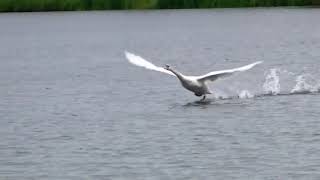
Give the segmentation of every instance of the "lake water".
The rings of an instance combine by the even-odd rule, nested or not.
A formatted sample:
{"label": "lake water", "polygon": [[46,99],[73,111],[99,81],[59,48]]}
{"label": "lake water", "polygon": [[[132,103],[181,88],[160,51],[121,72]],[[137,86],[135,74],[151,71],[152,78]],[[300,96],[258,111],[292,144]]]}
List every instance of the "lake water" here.
{"label": "lake water", "polygon": [[[271,180],[294,179],[320,180],[320,22],[320,10],[315,8],[258,8],[254,9],[228,9],[194,10],[80,12],[24,13],[0,14],[0,179],[16,180],[21,179],[220,179],[264,179]],[[200,98],[183,89],[176,78],[128,64],[124,56],[125,50],[135,53],[160,66],[168,63],[185,74],[198,75],[217,70],[238,67],[257,61],[265,62],[246,72],[214,82],[211,87],[215,94],[209,96],[205,102],[199,102]]]}

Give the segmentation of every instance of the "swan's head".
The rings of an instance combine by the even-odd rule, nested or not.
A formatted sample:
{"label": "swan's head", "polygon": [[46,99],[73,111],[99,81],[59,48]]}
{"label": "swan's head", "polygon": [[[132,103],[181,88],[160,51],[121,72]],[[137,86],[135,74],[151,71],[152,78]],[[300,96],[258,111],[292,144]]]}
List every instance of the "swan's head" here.
{"label": "swan's head", "polygon": [[166,64],[164,68],[167,70],[170,70],[170,65]]}
{"label": "swan's head", "polygon": [[202,96],[204,94],[199,93],[195,93],[195,96]]}

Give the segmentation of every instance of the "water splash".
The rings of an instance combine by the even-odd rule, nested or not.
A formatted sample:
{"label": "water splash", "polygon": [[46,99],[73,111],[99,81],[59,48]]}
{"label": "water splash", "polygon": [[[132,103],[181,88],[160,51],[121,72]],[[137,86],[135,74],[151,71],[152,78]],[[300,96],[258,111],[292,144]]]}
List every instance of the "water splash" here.
{"label": "water splash", "polygon": [[[276,68],[272,68],[265,73],[265,80],[263,84],[263,92],[255,91],[255,89],[249,89],[251,90],[234,87],[230,87],[228,90],[222,89],[223,90],[216,89],[214,94],[214,99],[219,100],[242,99],[254,98],[258,97],[277,96],[283,96],[303,94],[311,94],[320,93],[320,81],[316,81],[318,80],[310,74],[306,74],[298,75],[297,74],[284,69]],[[280,84],[280,75],[282,80],[286,84]]]}
{"label": "water splash", "polygon": [[217,99],[226,99],[230,97],[228,94],[218,90],[216,90],[216,92],[214,94],[214,98]]}
{"label": "water splash", "polygon": [[276,95],[280,93],[280,76],[278,75],[279,69],[273,68],[274,69],[270,69],[269,73],[266,76],[266,77],[265,81],[263,85],[263,89],[267,94]]}
{"label": "water splash", "polygon": [[250,93],[251,92],[247,90],[243,90],[239,92],[238,95],[240,99],[244,99],[256,97],[254,95]]}
{"label": "water splash", "polygon": [[292,90],[291,89],[291,93],[302,93],[309,92],[313,93],[314,92],[318,92],[320,89],[320,84],[317,84],[317,83],[311,75],[305,74],[303,74],[296,77],[296,84]]}

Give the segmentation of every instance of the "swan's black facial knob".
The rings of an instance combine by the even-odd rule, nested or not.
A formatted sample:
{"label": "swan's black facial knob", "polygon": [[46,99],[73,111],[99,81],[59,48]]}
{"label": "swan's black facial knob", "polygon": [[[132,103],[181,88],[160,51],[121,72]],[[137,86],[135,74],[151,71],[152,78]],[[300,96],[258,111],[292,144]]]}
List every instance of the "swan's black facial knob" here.
{"label": "swan's black facial knob", "polygon": [[170,68],[170,67],[167,63],[165,66],[166,71],[167,70],[171,69]]}

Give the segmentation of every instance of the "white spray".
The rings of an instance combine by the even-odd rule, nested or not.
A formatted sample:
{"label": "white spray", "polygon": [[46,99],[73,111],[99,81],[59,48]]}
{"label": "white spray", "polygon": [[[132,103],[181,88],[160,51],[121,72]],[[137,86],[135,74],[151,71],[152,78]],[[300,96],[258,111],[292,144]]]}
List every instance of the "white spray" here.
{"label": "white spray", "polygon": [[255,96],[249,92],[251,91],[245,90],[243,90],[239,92],[238,95],[240,99],[254,98],[253,97]]}
{"label": "white spray", "polygon": [[291,89],[291,93],[295,93],[310,92],[318,92],[320,87],[318,86],[320,85],[312,85],[312,82],[309,81],[314,81],[312,77],[313,76],[304,75],[304,74],[296,77],[296,84],[292,90]]}
{"label": "white spray", "polygon": [[276,95],[280,93],[280,79],[278,74],[279,70],[275,68],[271,69],[270,69],[269,73],[266,76],[266,77],[265,81],[263,85],[263,89],[266,93],[274,95]]}

